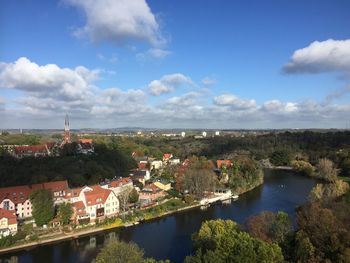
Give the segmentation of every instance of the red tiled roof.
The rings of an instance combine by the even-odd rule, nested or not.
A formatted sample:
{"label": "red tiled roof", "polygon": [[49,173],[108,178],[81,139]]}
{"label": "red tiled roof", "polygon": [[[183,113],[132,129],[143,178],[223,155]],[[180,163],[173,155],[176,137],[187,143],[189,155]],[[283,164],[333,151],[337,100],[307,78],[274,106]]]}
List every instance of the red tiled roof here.
{"label": "red tiled roof", "polygon": [[85,206],[83,202],[81,201],[77,201],[79,202],[76,202],[72,204],[73,208],[74,210],[75,208],[75,213],[78,215],[85,215],[86,213]]}
{"label": "red tiled roof", "polygon": [[131,179],[130,177],[126,177],[124,178],[120,178],[122,179],[115,180],[111,182],[110,181],[109,187],[119,187],[127,184],[133,181]]}
{"label": "red tiled roof", "polygon": [[173,156],[172,155],[171,153],[166,153],[164,154],[163,155],[163,159],[169,159]]}
{"label": "red tiled roof", "polygon": [[47,152],[47,148],[46,145],[33,145],[31,146],[16,146],[15,148],[15,152],[16,154],[28,152],[34,152],[45,153]]}
{"label": "red tiled roof", "polygon": [[9,225],[14,224],[18,223],[17,222],[17,218],[15,212],[16,211],[12,211],[0,208],[0,221],[2,218],[6,218],[8,219],[8,223]]}
{"label": "red tiled roof", "polygon": [[87,139],[81,138],[83,139],[79,139],[79,143],[88,144],[92,144],[93,143],[93,139]]}
{"label": "red tiled roof", "polygon": [[154,183],[152,183],[150,184],[145,186],[142,190],[142,191],[146,192],[150,192],[155,193],[163,190],[161,190],[161,189],[157,187]]}
{"label": "red tiled roof", "polygon": [[222,165],[225,165],[227,167],[231,166],[232,164],[231,160],[217,160],[217,165],[218,169],[221,169]]}
{"label": "red tiled roof", "polygon": [[105,203],[108,197],[112,191],[107,189],[105,189],[98,185],[93,185],[95,186],[90,186],[92,189],[92,191],[88,191],[84,192],[84,193],[86,200],[88,206],[96,205],[97,204],[101,204]]}
{"label": "red tiled roof", "polygon": [[68,185],[67,181],[56,181],[54,182],[50,182],[38,184],[29,185],[25,186],[16,186],[10,187],[0,188],[0,201],[4,200],[5,199],[10,199],[14,204],[23,203],[29,199],[30,194],[34,191],[40,189],[45,189],[49,190],[53,192],[62,191],[68,189]]}

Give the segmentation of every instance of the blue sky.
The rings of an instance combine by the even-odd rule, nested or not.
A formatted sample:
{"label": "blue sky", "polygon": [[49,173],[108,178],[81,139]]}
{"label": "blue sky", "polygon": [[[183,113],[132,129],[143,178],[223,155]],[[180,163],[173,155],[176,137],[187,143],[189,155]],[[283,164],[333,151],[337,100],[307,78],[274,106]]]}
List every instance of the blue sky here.
{"label": "blue sky", "polygon": [[272,0],[238,1],[130,0],[65,0],[57,1],[3,0],[0,6],[0,128],[61,128],[66,111],[71,117],[73,128],[90,127],[111,127],[134,126],[168,128],[343,128],[350,119],[350,2],[346,0],[288,1]]}

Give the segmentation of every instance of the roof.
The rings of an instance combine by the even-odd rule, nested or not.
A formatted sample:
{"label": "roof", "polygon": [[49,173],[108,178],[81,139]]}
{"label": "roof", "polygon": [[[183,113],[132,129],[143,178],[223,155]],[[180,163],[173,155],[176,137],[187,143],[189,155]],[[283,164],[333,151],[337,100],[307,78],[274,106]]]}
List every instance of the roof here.
{"label": "roof", "polygon": [[16,186],[10,187],[0,188],[0,201],[1,201],[5,199],[10,199],[14,204],[23,203],[29,199],[30,194],[34,191],[40,189],[45,189],[49,190],[53,192],[63,191],[67,189],[68,189],[68,184],[66,180],[64,181],[57,181],[38,184],[29,185],[25,186]]}
{"label": "roof", "polygon": [[65,197],[68,198],[75,197],[79,196],[80,193],[83,188],[72,188],[74,189],[70,189],[66,191],[66,193]]}
{"label": "roof", "polygon": [[164,153],[163,155],[163,159],[170,159],[173,155],[170,153]]}
{"label": "roof", "polygon": [[16,211],[12,211],[0,208],[0,221],[2,218],[6,218],[8,219],[8,223],[9,225],[14,224],[18,223],[17,222],[17,218],[15,212]]}
{"label": "roof", "polygon": [[143,177],[147,175],[147,171],[149,171],[144,169],[142,170],[134,170],[130,172],[130,176],[133,177],[139,177],[143,176]]}
{"label": "roof", "polygon": [[146,185],[142,190],[142,192],[149,192],[156,193],[161,191],[163,190],[159,188],[153,183]]}
{"label": "roof", "polygon": [[217,160],[217,166],[219,169],[223,166],[221,165],[225,165],[227,167],[231,166],[232,164],[231,160]]}
{"label": "roof", "polygon": [[89,139],[81,138],[83,139],[79,139],[79,143],[86,144],[92,144],[93,143],[93,139]]}
{"label": "roof", "polygon": [[45,145],[41,145],[23,146],[16,146],[15,149],[14,148],[16,154],[25,153],[47,153],[48,150],[46,145],[44,144]]}
{"label": "roof", "polygon": [[73,208],[74,210],[75,208],[75,213],[78,215],[85,215],[86,213],[85,206],[83,202],[81,201],[77,201],[79,202],[75,202],[72,204]]}
{"label": "roof", "polygon": [[117,179],[119,180],[114,180],[110,182],[109,187],[119,187],[127,184],[132,183],[132,181],[130,177],[124,177],[126,178]]}
{"label": "roof", "polygon": [[87,205],[90,206],[98,204],[102,204],[105,203],[108,197],[112,191],[108,189],[105,189],[98,185],[90,186],[92,189],[91,191],[85,191],[84,193]]}

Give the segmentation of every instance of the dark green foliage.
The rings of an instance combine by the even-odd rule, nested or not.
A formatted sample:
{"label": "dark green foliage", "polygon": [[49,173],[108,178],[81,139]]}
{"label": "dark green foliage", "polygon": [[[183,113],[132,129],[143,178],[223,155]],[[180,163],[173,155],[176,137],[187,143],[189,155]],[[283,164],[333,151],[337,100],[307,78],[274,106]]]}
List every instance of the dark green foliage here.
{"label": "dark green foliage", "polygon": [[60,220],[61,224],[66,225],[70,223],[70,220],[73,214],[72,205],[69,203],[61,203],[58,207],[58,212],[57,212],[59,220]]}
{"label": "dark green foliage", "polygon": [[185,260],[186,263],[203,262],[218,262],[216,263],[227,262],[238,263],[245,262],[249,263],[260,262],[283,262],[283,256],[280,247],[275,244],[270,244],[252,237],[247,233],[240,230],[239,229],[236,223],[230,220],[211,220],[203,223],[198,233],[193,234],[193,240],[195,251],[195,256],[188,256]]}
{"label": "dark green foliage", "polygon": [[164,260],[158,261],[152,258],[144,258],[144,254],[143,250],[138,247],[135,243],[126,243],[115,239],[108,242],[102,249],[99,253],[96,258],[93,262],[98,263],[169,263],[169,260],[162,261]]}
{"label": "dark green foliage", "polygon": [[23,185],[64,179],[68,180],[70,186],[74,187],[89,184],[94,184],[98,183],[105,178],[112,178],[116,176],[125,176],[129,170],[136,167],[135,161],[129,156],[116,149],[110,149],[103,145],[95,145],[95,154],[91,155],[69,155],[61,157],[35,158],[30,158],[16,159],[9,157],[0,157],[0,187],[16,185]]}
{"label": "dark green foliage", "polygon": [[38,189],[40,190],[35,190],[30,196],[30,200],[32,204],[33,209],[32,214],[36,224],[39,226],[42,226],[49,223],[53,218],[54,214],[54,204],[51,191],[44,189]]}
{"label": "dark green foliage", "polygon": [[278,166],[286,166],[290,165],[292,158],[290,151],[286,150],[277,150],[272,153],[270,157],[270,161],[273,165]]}
{"label": "dark green foliage", "polygon": [[263,172],[256,161],[246,158],[242,160],[237,160],[233,162],[232,172],[229,178],[229,186],[233,191],[234,193],[239,194],[257,186],[263,182]]}
{"label": "dark green foliage", "polygon": [[136,189],[134,187],[129,194],[129,202],[132,203],[136,203],[138,201],[139,197],[139,195]]}

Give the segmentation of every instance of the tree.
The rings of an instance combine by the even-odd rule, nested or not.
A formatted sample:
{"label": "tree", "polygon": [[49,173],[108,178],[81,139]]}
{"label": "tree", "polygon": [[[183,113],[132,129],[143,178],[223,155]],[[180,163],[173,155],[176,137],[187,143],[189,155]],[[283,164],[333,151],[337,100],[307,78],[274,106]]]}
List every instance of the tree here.
{"label": "tree", "polygon": [[54,204],[52,196],[52,194],[49,190],[43,189],[38,189],[40,190],[35,190],[30,196],[30,200],[32,204],[33,209],[32,214],[36,224],[39,226],[42,226],[48,223],[53,219],[54,213]]}
{"label": "tree", "polygon": [[295,160],[291,162],[291,164],[294,170],[296,170],[298,172],[308,176],[312,176],[314,173],[315,169],[309,162],[301,160]]}
{"label": "tree", "polygon": [[236,223],[230,220],[211,220],[203,223],[198,233],[193,234],[193,240],[195,251],[195,255],[186,257],[185,261],[186,263],[203,262],[216,262],[220,263],[229,262],[235,263],[236,262],[283,262],[283,256],[280,247],[274,243],[270,244],[255,238],[251,237],[248,233],[241,231]]}
{"label": "tree", "polygon": [[278,150],[276,151],[275,151],[271,154],[270,159],[271,163],[275,165],[276,166],[282,166],[289,165],[291,160],[291,155],[289,151],[285,150]]}
{"label": "tree", "polygon": [[108,244],[100,251],[95,260],[95,263],[126,263],[124,262],[131,263],[143,263],[143,257],[144,253],[136,244],[132,243],[128,243],[122,242],[118,240],[109,241]]}
{"label": "tree", "polygon": [[332,183],[321,184],[317,184],[316,186],[311,189],[309,198],[311,202],[319,201],[323,201],[326,202],[336,198],[343,195],[348,191],[349,187],[347,183],[342,180],[338,179]]}
{"label": "tree", "polygon": [[317,166],[318,177],[328,182],[332,182],[336,181],[338,173],[338,171],[334,166],[333,162],[331,160],[324,158],[322,159],[320,159]]}
{"label": "tree", "polygon": [[70,203],[61,203],[58,207],[58,217],[61,223],[61,224],[65,225],[70,223],[70,219],[71,219],[73,213],[72,206]]}
{"label": "tree", "polygon": [[284,240],[286,235],[292,230],[291,226],[291,222],[289,216],[284,212],[279,212],[275,213],[267,211],[264,211],[260,215],[249,217],[245,224],[245,227],[248,233],[254,237],[258,238],[265,241],[271,242],[275,242],[281,244]]}
{"label": "tree", "polygon": [[163,261],[163,260],[158,261],[152,258],[144,258],[144,254],[143,250],[139,248],[136,244],[131,242],[127,243],[114,239],[107,243],[98,254],[96,258],[93,262],[96,263],[171,263],[167,260]]}
{"label": "tree", "polygon": [[123,216],[125,216],[125,212],[127,211],[129,207],[128,208],[129,200],[129,195],[132,189],[126,188],[119,192],[118,196],[120,208],[121,211]]}
{"label": "tree", "polygon": [[213,166],[212,162],[208,160],[204,157],[192,157],[190,160],[190,164],[188,168],[183,175],[181,189],[183,192],[187,190],[191,194],[192,194],[198,198],[202,198],[206,192],[210,192],[214,191],[217,183],[217,179],[215,174],[213,171]]}
{"label": "tree", "polygon": [[139,195],[136,189],[134,187],[129,194],[129,202],[132,203],[136,203],[139,199]]}

